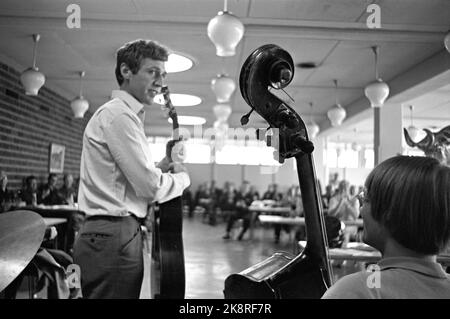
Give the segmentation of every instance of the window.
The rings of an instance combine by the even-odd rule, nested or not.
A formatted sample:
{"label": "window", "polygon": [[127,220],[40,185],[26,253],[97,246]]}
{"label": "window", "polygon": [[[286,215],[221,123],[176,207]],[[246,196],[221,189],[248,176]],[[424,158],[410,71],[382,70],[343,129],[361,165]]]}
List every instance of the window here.
{"label": "window", "polygon": [[[273,159],[274,148],[266,146],[265,142],[253,140],[247,141],[230,139],[226,141],[225,145],[220,151],[216,151],[215,162],[219,164],[246,165],[253,165],[276,166],[282,165]],[[201,164],[211,163],[211,146],[209,140],[193,138],[185,141],[186,151],[187,152],[186,163]],[[152,156],[155,162],[162,160],[165,155],[165,150],[166,144],[169,138],[163,137],[152,137],[148,139]]]}
{"label": "window", "polygon": [[374,153],[372,148],[368,145],[364,146],[361,151],[357,151],[351,148],[349,144],[343,143],[334,143],[330,142],[327,146],[328,146],[324,154],[324,159],[325,165],[331,168],[374,168]]}

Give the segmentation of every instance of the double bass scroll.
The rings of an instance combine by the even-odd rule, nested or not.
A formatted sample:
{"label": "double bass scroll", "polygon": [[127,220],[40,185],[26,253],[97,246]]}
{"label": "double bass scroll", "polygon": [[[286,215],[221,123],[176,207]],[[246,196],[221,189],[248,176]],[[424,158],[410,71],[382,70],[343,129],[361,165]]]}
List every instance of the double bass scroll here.
{"label": "double bass scroll", "polygon": [[241,118],[241,124],[245,125],[251,113],[255,111],[263,117],[272,128],[276,129],[278,145],[273,145],[277,150],[280,162],[292,157],[296,159],[298,177],[304,207],[307,244],[303,252],[296,256],[286,252],[279,252],[255,265],[248,268],[237,274],[230,275],[225,281],[224,295],[226,299],[283,298],[320,298],[326,290],[332,283],[332,270],[328,257],[328,246],[324,220],[317,184],[312,153],[314,148],[313,144],[309,139],[305,124],[300,116],[287,104],[271,93],[272,89],[283,89],[292,81],[294,74],[294,63],[288,52],[273,44],[268,44],[256,49],[247,59],[242,67],[239,80],[241,94],[252,110]]}

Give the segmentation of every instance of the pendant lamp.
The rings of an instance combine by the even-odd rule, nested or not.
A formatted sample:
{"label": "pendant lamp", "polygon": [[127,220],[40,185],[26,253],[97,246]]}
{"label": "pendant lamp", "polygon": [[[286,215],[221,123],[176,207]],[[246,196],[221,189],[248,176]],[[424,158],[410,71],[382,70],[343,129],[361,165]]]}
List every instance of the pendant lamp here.
{"label": "pendant lamp", "polygon": [[243,36],[244,32],[244,25],[239,19],[230,12],[227,11],[227,0],[224,0],[224,10],[219,12],[216,16],[209,21],[207,28],[207,35],[214,44],[216,48],[216,56],[227,57],[234,56],[236,52],[236,48]]}
{"label": "pendant lamp", "polygon": [[231,106],[227,104],[218,104],[213,107],[213,111],[216,117],[219,122],[226,122],[228,119],[232,111]]}
{"label": "pendant lamp", "polygon": [[450,29],[447,33],[447,34],[444,39],[444,44],[446,49],[450,54]]}
{"label": "pendant lamp", "polygon": [[335,96],[336,102],[334,107],[327,112],[327,115],[330,121],[332,126],[340,126],[342,123],[346,116],[346,112],[344,108],[342,107],[338,101],[337,86],[337,80],[333,80],[335,85]]}
{"label": "pendant lamp", "polygon": [[83,118],[86,111],[88,110],[89,106],[89,102],[85,99],[84,98],[82,94],[82,79],[85,75],[85,74],[84,70],[79,73],[80,77],[80,91],[79,96],[72,100],[71,105],[72,110],[75,118]]}
{"label": "pendant lamp", "polygon": [[384,82],[382,80],[379,76],[378,71],[378,46],[373,46],[372,49],[374,53],[375,57],[375,82],[374,82],[365,87],[365,94],[371,103],[371,107],[382,107],[385,101],[389,94],[389,86]]}
{"label": "pendant lamp", "polygon": [[319,126],[314,122],[312,114],[313,103],[311,101],[310,104],[310,120],[308,124],[306,126],[309,137],[311,139],[316,137],[320,130]]}
{"label": "pendant lamp", "polygon": [[414,126],[413,121],[413,106],[411,105],[409,106],[410,110],[410,115],[411,123],[409,127],[407,129],[409,135],[414,142],[417,136],[418,136],[419,130],[418,128]]}
{"label": "pendant lamp", "polygon": [[236,86],[236,85],[233,79],[226,75],[225,73],[220,74],[211,80],[211,88],[214,93],[215,93],[217,102],[220,103],[228,103],[230,100],[231,96],[235,90]]}
{"label": "pendant lamp", "polygon": [[36,65],[36,59],[37,45],[40,39],[40,34],[33,34],[34,47],[33,52],[33,65],[22,73],[20,77],[20,80],[25,89],[26,95],[37,96],[40,88],[44,85],[45,81],[45,77],[43,73],[39,72],[38,68]]}

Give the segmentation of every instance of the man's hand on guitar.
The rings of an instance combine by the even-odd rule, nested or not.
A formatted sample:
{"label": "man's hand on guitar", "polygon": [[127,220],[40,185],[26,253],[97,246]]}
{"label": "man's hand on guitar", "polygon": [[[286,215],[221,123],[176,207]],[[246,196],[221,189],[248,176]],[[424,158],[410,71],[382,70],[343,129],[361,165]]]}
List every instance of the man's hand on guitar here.
{"label": "man's hand on guitar", "polygon": [[169,158],[167,156],[165,157],[155,166],[161,169],[163,173],[165,173],[169,172],[171,162]]}
{"label": "man's hand on guitar", "polygon": [[184,172],[188,173],[187,168],[185,166],[180,163],[175,163],[173,162],[169,164],[169,171],[173,173],[177,173]]}

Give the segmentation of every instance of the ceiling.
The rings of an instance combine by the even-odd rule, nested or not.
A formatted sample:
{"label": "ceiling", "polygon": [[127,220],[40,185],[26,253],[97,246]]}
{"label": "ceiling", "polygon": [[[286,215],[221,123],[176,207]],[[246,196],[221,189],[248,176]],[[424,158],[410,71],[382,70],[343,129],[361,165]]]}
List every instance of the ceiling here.
{"label": "ceiling", "polygon": [[[84,95],[90,102],[90,109],[94,110],[109,99],[111,90],[117,88],[114,73],[116,49],[126,42],[139,38],[154,39],[194,59],[195,65],[190,71],[169,74],[168,83],[172,93],[188,93],[200,96],[203,102],[198,106],[178,108],[178,115],[195,115],[207,118],[206,128],[212,126],[215,119],[211,109],[216,103],[210,84],[213,77],[225,70],[237,83],[241,66],[251,51],[264,44],[274,43],[288,51],[296,62],[314,62],[320,65],[315,69],[295,69],[294,81],[285,89],[296,101],[291,103],[297,112],[309,119],[311,115],[324,132],[330,125],[325,113],[335,104],[334,78],[338,80],[337,96],[340,102],[348,111],[349,117],[368,110],[370,106],[364,95],[364,87],[374,80],[374,58],[370,46],[379,45],[379,72],[385,82],[394,84],[392,96],[398,95],[438,74],[447,72],[447,76],[435,83],[424,93],[433,94],[420,98],[417,94],[403,98],[402,102],[415,99],[417,107],[416,117],[427,118],[432,125],[435,118],[450,122],[450,89],[446,84],[450,83],[450,63],[442,65],[432,62],[444,52],[443,39],[450,26],[450,1],[446,0],[266,0],[228,0],[228,10],[240,18],[246,28],[244,37],[238,46],[236,56],[221,59],[215,55],[215,47],[206,35],[207,24],[224,6],[223,0],[76,0],[81,9],[81,29],[69,29],[66,25],[66,7],[74,1],[41,0],[1,0],[0,5],[0,59],[21,71],[30,66],[32,57],[32,33],[41,33],[41,40],[38,47],[37,65],[47,78],[46,85],[71,100],[78,94],[79,86],[78,71],[85,70]],[[158,106],[152,106],[147,113],[146,132],[150,135],[169,135],[172,127],[164,118]],[[367,116],[356,123],[342,126],[342,137],[346,131],[351,138],[355,138],[354,127],[359,131],[359,138],[371,140],[371,118]],[[237,88],[231,103],[233,111],[229,121],[230,127],[238,127],[240,117],[249,110]],[[370,3],[377,3],[381,9],[381,29],[369,29],[365,23],[369,15],[365,10]],[[414,70],[424,63],[433,63],[433,74]],[[259,127],[266,127],[260,116],[254,115],[248,125]],[[433,105],[433,114],[429,113],[430,100]],[[312,114],[308,102],[314,102]],[[409,110],[405,116],[409,119]]]}

